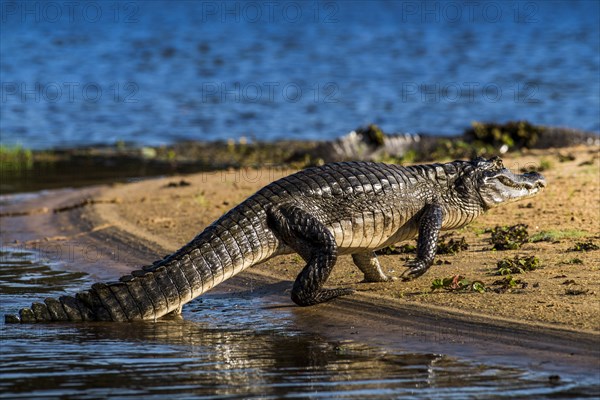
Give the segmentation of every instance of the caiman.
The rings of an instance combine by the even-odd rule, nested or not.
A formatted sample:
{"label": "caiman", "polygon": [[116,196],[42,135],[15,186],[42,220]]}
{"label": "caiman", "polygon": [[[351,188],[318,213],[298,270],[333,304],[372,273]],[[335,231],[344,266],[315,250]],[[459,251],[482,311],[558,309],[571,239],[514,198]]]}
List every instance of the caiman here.
{"label": "caiman", "polygon": [[443,164],[404,166],[370,162],[343,162],[308,168],[278,180],[264,187],[214,222],[182,248],[163,259],[123,277],[117,282],[94,284],[89,290],[56,299],[51,298],[20,310],[19,315],[6,315],[6,322],[87,321],[118,321],[155,320],[171,313],[180,313],[183,305],[247,268],[279,255],[296,252],[307,262],[294,282],[291,292],[291,300],[299,306],[315,305],[354,292],[348,288],[323,288],[339,255],[350,255],[367,282],[382,282],[392,280],[382,269],[373,251],[418,236],[416,258],[408,262],[403,278],[412,279],[423,275],[433,263],[440,231],[463,227],[487,210],[501,204],[534,196],[547,185],[543,176],[534,172],[518,175],[504,167],[501,159],[497,157],[488,160],[456,161]]}

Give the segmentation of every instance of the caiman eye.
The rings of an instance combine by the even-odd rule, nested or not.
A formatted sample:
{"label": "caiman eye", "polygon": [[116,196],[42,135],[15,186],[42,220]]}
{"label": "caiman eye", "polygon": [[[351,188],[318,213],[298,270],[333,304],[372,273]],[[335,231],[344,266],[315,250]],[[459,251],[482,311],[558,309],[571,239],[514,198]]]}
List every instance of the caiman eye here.
{"label": "caiman eye", "polygon": [[497,156],[490,159],[490,162],[492,162],[494,171],[495,170],[499,170],[504,169],[504,167],[502,159],[499,157]]}

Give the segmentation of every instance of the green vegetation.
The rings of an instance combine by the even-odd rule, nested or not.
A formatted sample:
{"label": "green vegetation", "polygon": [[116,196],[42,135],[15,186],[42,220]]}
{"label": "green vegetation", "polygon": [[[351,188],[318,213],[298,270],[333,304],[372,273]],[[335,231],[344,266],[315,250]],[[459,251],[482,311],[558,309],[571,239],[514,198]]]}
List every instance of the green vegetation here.
{"label": "green vegetation", "polygon": [[442,254],[446,254],[453,255],[463,250],[467,250],[469,246],[466,242],[464,237],[462,237],[458,240],[454,240],[452,237],[447,243],[445,240],[449,235],[446,235],[441,237],[438,241],[438,248],[437,253],[438,255]]}
{"label": "green vegetation", "polygon": [[376,146],[380,146],[384,145],[385,136],[386,136],[381,128],[375,124],[371,124],[366,127],[356,129],[356,133],[365,137],[367,142],[368,143]]}
{"label": "green vegetation", "polygon": [[552,162],[546,158],[542,158],[540,161],[539,165],[535,166],[536,165],[529,165],[520,169],[520,172],[526,173],[529,172],[541,172],[546,171],[552,168],[553,166]]}
{"label": "green vegetation", "polygon": [[518,249],[525,243],[529,242],[529,236],[527,230],[527,225],[523,224],[519,224],[511,226],[497,226],[491,230],[490,229],[491,235],[490,243],[493,245],[491,249],[502,250],[511,250]]}
{"label": "green vegetation", "polygon": [[431,291],[442,289],[453,292],[474,292],[483,293],[486,291],[485,284],[480,281],[475,281],[471,282],[464,277],[460,275],[454,275],[456,276],[445,278],[438,278],[433,280],[431,286]]}
{"label": "green vegetation", "polygon": [[570,251],[590,251],[599,250],[600,246],[596,245],[592,240],[590,240],[586,242],[577,242],[573,247],[568,250]]}
{"label": "green vegetation", "polygon": [[549,242],[554,242],[565,239],[570,239],[586,237],[588,233],[584,231],[573,229],[569,230],[552,230],[542,231],[531,236],[530,241],[535,243],[544,241]]}
{"label": "green vegetation", "polygon": [[473,142],[460,139],[439,139],[434,149],[428,154],[422,154],[418,161],[444,160],[465,158],[486,157],[497,154],[497,150],[494,146],[477,141]]}
{"label": "green vegetation", "polygon": [[526,121],[510,121],[504,124],[492,123],[472,122],[472,128],[465,131],[464,136],[472,141],[477,141],[483,144],[491,145],[495,148],[505,145],[511,148],[531,147],[536,144],[544,130],[542,126],[536,126]]}
{"label": "green vegetation", "polygon": [[497,262],[497,266],[496,275],[503,275],[518,274],[523,273],[526,271],[532,271],[540,268],[540,260],[535,256],[525,257],[516,256],[512,259],[504,259]]}
{"label": "green vegetation", "polygon": [[501,279],[493,282],[491,286],[499,286],[492,290],[497,293],[504,293],[514,288],[521,284],[521,288],[525,289],[528,285],[527,283],[519,279],[514,279],[510,274]]}
{"label": "green vegetation", "polygon": [[572,265],[582,265],[583,263],[583,261],[581,259],[577,258],[573,258],[567,261],[561,263],[563,264]]}
{"label": "green vegetation", "polygon": [[18,171],[26,169],[31,169],[33,166],[33,154],[30,149],[26,149],[19,145],[11,147],[0,145],[0,169],[3,171]]}
{"label": "green vegetation", "polygon": [[376,251],[375,253],[379,255],[391,255],[402,254],[415,253],[416,251],[416,245],[406,244],[398,246],[392,245],[389,246]]}
{"label": "green vegetation", "polygon": [[[479,157],[487,157],[498,155],[498,151],[518,150],[524,148],[532,148],[539,140],[546,127],[534,125],[527,121],[511,121],[504,123],[486,123],[477,121],[472,123],[472,126],[464,131],[462,136],[450,138],[436,138],[435,143],[430,146],[426,146],[418,152],[410,151],[402,157],[392,157],[385,155],[378,161],[398,163],[402,163],[451,160],[460,158],[465,159]],[[366,141],[371,144],[376,145],[382,144],[384,135],[376,125],[371,125],[356,132],[366,136]],[[552,168],[551,160],[543,159],[538,166],[533,167],[528,170],[542,171]],[[568,155],[558,160],[569,159]]]}
{"label": "green vegetation", "polygon": [[208,206],[209,202],[208,201],[204,195],[204,191],[203,191],[196,194],[193,199],[195,203],[202,207],[204,207]]}
{"label": "green vegetation", "polygon": [[[525,121],[510,121],[503,124],[497,123],[487,123],[474,121],[471,128],[465,130],[461,139],[440,139],[434,148],[426,154],[421,154],[421,160],[425,161],[434,159],[439,160],[460,158],[489,157],[498,153],[498,149],[505,148],[505,150],[529,148],[536,144],[545,130],[543,126],[537,126]],[[535,169],[547,169],[551,167],[550,161],[545,160]]]}
{"label": "green vegetation", "polygon": [[540,163],[538,169],[539,172],[546,171],[552,168],[553,166],[552,162],[549,159],[543,158],[540,161]]}
{"label": "green vegetation", "polygon": [[[467,250],[469,246],[466,242],[464,237],[461,237],[458,241],[452,238],[448,241],[445,240],[453,234],[450,233],[439,238],[438,245],[437,254],[440,255],[442,254],[453,255],[463,250]],[[405,244],[401,245],[392,245],[376,251],[375,253],[379,255],[390,255],[405,254],[416,253],[417,246],[412,244]]]}
{"label": "green vegetation", "polygon": [[400,165],[405,164],[409,164],[414,163],[423,159],[422,155],[419,154],[416,150],[410,149],[404,154],[400,157],[393,157],[386,153],[380,157],[375,161],[391,164],[398,164]]}

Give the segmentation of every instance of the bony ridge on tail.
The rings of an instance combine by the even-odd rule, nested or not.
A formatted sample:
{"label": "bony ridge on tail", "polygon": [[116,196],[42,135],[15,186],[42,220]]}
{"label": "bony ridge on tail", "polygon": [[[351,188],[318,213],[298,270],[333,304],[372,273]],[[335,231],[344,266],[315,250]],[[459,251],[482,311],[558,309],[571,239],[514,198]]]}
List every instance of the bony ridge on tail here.
{"label": "bony ridge on tail", "polygon": [[440,231],[463,227],[485,211],[501,204],[533,196],[547,185],[539,173],[514,174],[504,167],[501,160],[496,157],[488,160],[482,159],[405,167],[396,165],[368,162],[343,162],[308,168],[271,183],[222,216],[179,250],[154,264],[120,278],[118,282],[94,284],[89,290],[56,299],[51,298],[20,310],[19,315],[6,315],[6,321],[27,323],[53,321],[120,321],[155,320],[173,312],[180,312],[183,305],[245,269],[275,256],[296,252],[305,260],[306,264],[293,284],[291,298],[299,306],[310,306],[352,293],[350,288],[327,289],[323,288],[339,256],[349,254],[368,282],[381,282],[390,280],[381,267],[373,251],[418,236],[416,258],[408,262],[404,277],[410,279],[422,276],[432,264]]}

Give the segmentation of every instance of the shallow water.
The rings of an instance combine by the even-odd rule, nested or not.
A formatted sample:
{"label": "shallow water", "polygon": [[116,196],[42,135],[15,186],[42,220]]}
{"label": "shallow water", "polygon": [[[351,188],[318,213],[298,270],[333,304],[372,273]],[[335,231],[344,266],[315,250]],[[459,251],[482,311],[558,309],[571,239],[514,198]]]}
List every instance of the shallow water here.
{"label": "shallow water", "polygon": [[[472,360],[454,358],[442,354],[406,353],[351,341],[333,341],[296,329],[290,311],[265,308],[261,297],[244,298],[210,293],[189,304],[184,311],[184,319],[140,324],[74,324],[6,325],[1,321],[0,398],[101,398],[105,397],[154,398],[176,397],[215,398],[366,398],[370,397],[421,398],[577,398],[598,396],[600,385],[586,378],[565,377],[553,384],[547,374],[509,366],[485,364]],[[67,272],[56,262],[49,263],[34,252],[5,248],[0,257],[0,313],[10,312],[43,298],[83,289],[92,283],[85,274]]]}
{"label": "shallow water", "polygon": [[126,141],[155,145],[188,139],[209,140],[246,137],[262,139],[331,139],[370,122],[380,124],[386,132],[424,132],[436,134],[458,134],[474,120],[495,121],[526,119],[538,124],[567,126],[600,132],[600,79],[600,22],[598,1],[320,1],[283,1],[201,1],[53,2],[3,2],[1,32],[2,118],[0,124],[3,144],[21,143],[35,149]]}

